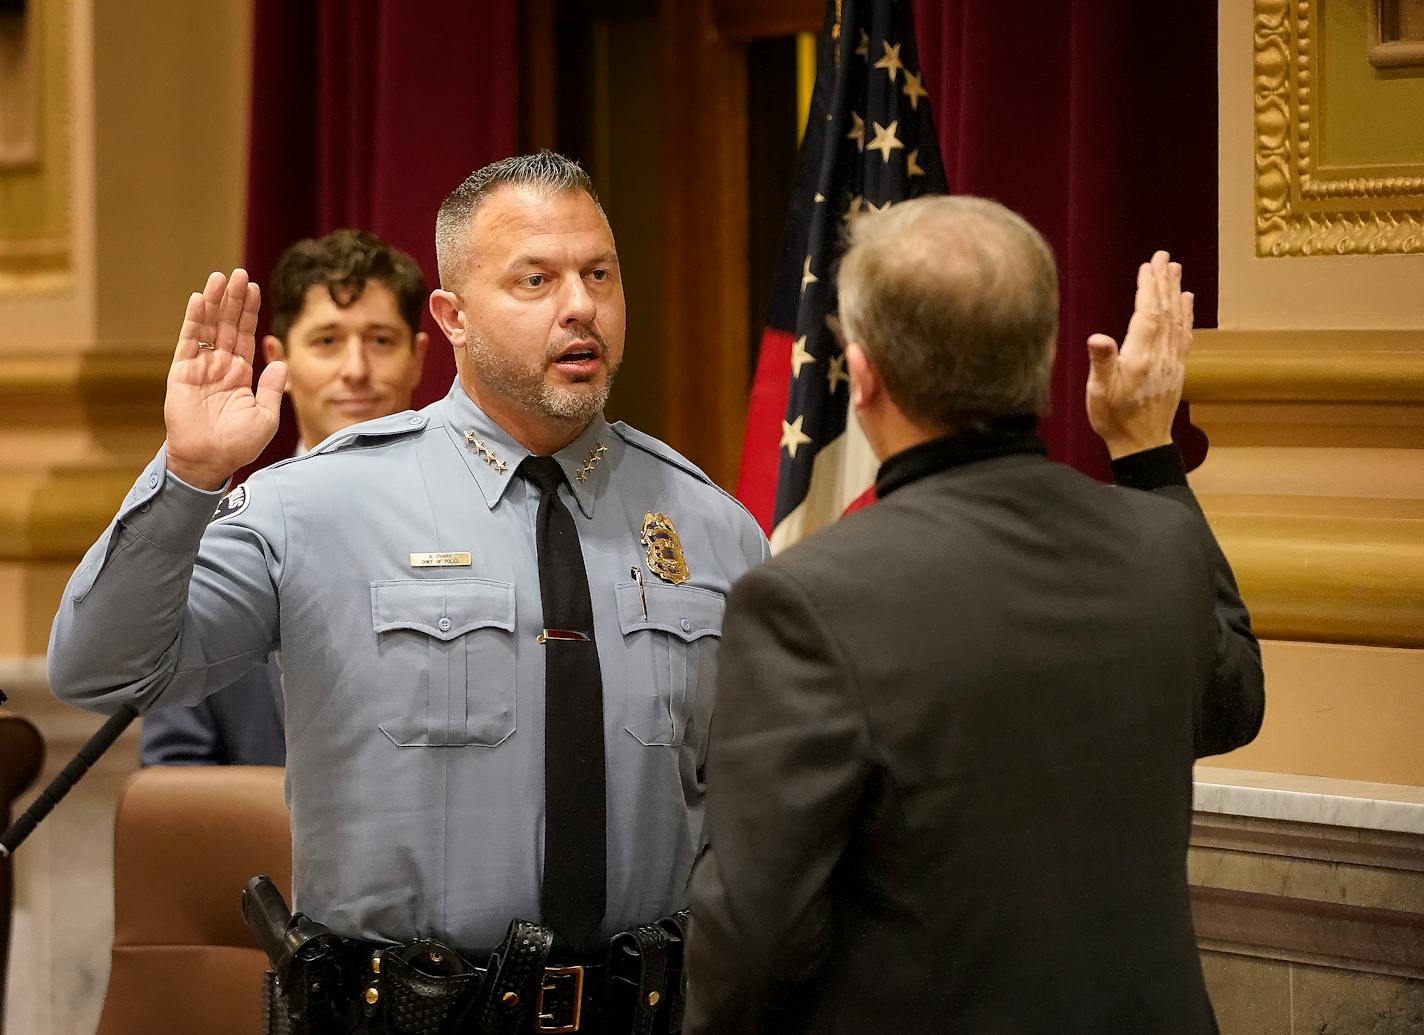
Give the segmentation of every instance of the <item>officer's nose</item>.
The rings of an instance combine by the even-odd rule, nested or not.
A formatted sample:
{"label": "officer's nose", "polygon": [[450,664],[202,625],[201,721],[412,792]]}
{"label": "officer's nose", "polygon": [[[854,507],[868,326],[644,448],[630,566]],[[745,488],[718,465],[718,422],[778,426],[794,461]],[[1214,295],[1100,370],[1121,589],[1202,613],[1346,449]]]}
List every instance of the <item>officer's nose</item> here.
{"label": "officer's nose", "polygon": [[597,306],[583,279],[579,278],[569,278],[562,300],[561,313],[559,322],[561,327],[568,328],[592,323],[596,314]]}
{"label": "officer's nose", "polygon": [[369,364],[364,344],[360,336],[354,335],[347,339],[343,353],[340,374],[343,381],[350,383],[362,383],[369,378]]}

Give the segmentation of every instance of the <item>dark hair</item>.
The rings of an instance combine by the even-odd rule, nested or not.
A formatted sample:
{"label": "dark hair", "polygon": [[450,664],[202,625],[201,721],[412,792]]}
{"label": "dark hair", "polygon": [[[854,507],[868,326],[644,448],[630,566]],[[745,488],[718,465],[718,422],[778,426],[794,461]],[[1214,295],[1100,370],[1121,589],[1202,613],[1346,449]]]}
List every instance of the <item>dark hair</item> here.
{"label": "dark hair", "polygon": [[436,229],[437,262],[439,279],[443,288],[457,292],[463,280],[469,245],[469,226],[476,209],[491,194],[504,186],[531,186],[551,195],[573,190],[585,192],[602,212],[602,208],[588,173],[575,161],[555,152],[544,150],[535,153],[510,157],[493,162],[473,172],[445,198],[437,214]]}
{"label": "dark hair", "polygon": [[287,334],[305,306],[308,289],[314,285],[326,285],[333,303],[342,308],[352,305],[360,298],[369,279],[384,284],[395,296],[399,313],[414,335],[419,333],[426,294],[426,282],[418,265],[411,256],[388,245],[374,233],[365,230],[341,229],[318,239],[305,238],[288,247],[280,257],[268,282],[272,316],[271,333],[285,343]]}

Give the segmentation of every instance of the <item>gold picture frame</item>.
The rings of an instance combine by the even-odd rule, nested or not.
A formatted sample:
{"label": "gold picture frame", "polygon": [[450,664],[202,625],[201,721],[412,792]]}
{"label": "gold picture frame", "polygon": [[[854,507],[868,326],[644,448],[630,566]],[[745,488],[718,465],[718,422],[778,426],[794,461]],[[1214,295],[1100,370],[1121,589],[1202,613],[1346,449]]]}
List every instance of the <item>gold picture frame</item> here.
{"label": "gold picture frame", "polygon": [[1378,68],[1424,67],[1424,0],[1370,0],[1368,11],[1369,19],[1369,62]]}
{"label": "gold picture frame", "polygon": [[1319,162],[1318,33],[1319,0],[1256,0],[1254,11],[1254,98],[1256,255],[1264,257],[1371,254],[1424,254],[1424,163],[1391,171],[1397,175],[1359,175],[1357,170],[1330,171]]}

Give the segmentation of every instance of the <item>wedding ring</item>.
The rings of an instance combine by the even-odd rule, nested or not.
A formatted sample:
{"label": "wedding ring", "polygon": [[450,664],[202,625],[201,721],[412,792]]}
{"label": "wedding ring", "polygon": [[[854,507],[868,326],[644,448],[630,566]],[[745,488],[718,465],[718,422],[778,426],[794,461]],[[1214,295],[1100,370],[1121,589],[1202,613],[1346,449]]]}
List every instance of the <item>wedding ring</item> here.
{"label": "wedding ring", "polygon": [[199,340],[196,345],[200,349],[215,350],[215,344]]}

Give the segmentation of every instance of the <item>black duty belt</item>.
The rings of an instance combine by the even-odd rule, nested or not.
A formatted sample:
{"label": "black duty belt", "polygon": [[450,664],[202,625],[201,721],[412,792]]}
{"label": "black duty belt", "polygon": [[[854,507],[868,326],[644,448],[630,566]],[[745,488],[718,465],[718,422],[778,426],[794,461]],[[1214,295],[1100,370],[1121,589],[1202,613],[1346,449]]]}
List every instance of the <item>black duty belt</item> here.
{"label": "black duty belt", "polygon": [[[549,929],[527,921],[513,921],[502,944],[491,952],[465,952],[425,939],[405,945],[384,945],[342,939],[318,989],[304,983],[297,961],[284,982],[269,974],[265,1035],[324,1035],[328,1032],[365,1032],[374,1035],[515,1035],[569,1033],[592,1035],[679,1035],[683,1006],[682,946],[688,917],[685,911],[616,935],[605,954],[564,958],[551,955],[554,939]],[[300,1016],[292,1016],[291,1005],[301,1003]],[[328,1009],[317,1000],[327,997]]]}

